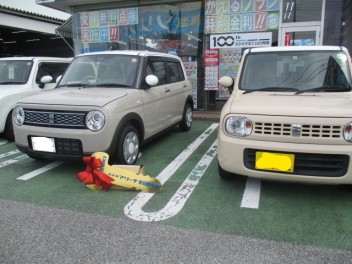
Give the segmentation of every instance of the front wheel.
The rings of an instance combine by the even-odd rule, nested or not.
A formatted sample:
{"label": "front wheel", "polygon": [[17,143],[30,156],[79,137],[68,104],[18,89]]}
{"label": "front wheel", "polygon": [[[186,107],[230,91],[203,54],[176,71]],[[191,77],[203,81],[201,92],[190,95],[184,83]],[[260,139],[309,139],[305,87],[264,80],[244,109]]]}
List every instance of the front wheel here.
{"label": "front wheel", "polygon": [[140,141],[139,134],[136,128],[130,124],[127,124],[122,130],[119,137],[116,152],[116,161],[120,164],[134,164],[136,161],[138,157],[140,145]]}
{"label": "front wheel", "polygon": [[193,110],[191,104],[187,103],[184,110],[182,120],[180,124],[180,128],[182,131],[186,131],[190,130],[191,126],[192,126],[193,116]]}
{"label": "front wheel", "polygon": [[238,175],[229,172],[225,170],[221,167],[219,163],[218,164],[218,173],[221,178],[225,180],[228,180],[235,177],[236,176]]}

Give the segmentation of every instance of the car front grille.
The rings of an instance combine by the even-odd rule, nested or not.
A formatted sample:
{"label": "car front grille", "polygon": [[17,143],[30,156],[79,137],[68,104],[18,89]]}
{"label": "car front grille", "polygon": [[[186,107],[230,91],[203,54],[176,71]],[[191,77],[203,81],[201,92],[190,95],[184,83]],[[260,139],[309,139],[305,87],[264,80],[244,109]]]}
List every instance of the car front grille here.
{"label": "car front grille", "polygon": [[35,110],[25,109],[25,118],[24,125],[41,126],[49,127],[72,128],[79,128],[83,129],[87,127],[85,127],[85,122],[86,112],[73,112],[47,111]]}
{"label": "car front grille", "polygon": [[[349,156],[347,155],[318,154],[314,153],[287,153],[290,154],[294,154],[294,167],[293,174],[297,175],[308,176],[335,177],[340,177],[346,174],[349,164]],[[244,164],[247,169],[255,170],[255,160],[257,151],[272,152],[267,150],[245,149],[244,154]],[[271,171],[273,173],[277,172]]]}
{"label": "car front grille", "polygon": [[[342,127],[333,125],[319,125],[321,124],[311,125],[303,124],[301,127],[300,137],[326,138],[340,138],[342,133],[341,134]],[[254,134],[263,135],[288,136],[292,136],[292,124],[286,123],[273,123],[255,122],[253,130]]]}

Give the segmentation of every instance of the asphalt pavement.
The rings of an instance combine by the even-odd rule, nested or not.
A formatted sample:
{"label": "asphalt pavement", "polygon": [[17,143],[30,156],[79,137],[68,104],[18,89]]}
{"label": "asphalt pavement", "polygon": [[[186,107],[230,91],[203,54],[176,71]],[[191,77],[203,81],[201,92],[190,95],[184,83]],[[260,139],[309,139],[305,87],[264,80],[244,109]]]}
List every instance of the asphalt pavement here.
{"label": "asphalt pavement", "polygon": [[0,222],[0,263],[125,263],[246,263],[341,263],[352,263],[352,252],[319,248],[315,247],[294,245],[286,243],[213,233],[173,227],[157,224],[134,221],[127,218],[116,218],[61,209],[56,209],[43,206],[4,200],[0,200],[1,217]]}

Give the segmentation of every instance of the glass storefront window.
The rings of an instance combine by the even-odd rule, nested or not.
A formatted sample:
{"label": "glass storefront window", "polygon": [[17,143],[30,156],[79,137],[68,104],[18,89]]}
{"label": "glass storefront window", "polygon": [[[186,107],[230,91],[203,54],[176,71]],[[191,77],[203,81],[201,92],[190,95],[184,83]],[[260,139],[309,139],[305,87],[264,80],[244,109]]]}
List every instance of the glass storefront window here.
{"label": "glass storefront window", "polygon": [[73,31],[76,53],[83,53],[95,51],[127,49],[130,50],[149,50],[174,54],[180,56],[198,56],[198,48],[202,46],[200,43],[202,41],[200,35],[203,31],[203,22],[201,19],[201,1],[187,3],[136,7],[76,13],[73,18]]}

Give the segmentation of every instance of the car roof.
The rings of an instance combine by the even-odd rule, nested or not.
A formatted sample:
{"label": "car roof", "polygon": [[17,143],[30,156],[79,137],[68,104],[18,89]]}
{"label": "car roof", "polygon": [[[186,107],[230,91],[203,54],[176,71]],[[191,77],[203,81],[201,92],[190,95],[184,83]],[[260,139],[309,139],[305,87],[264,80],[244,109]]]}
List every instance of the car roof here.
{"label": "car roof", "polygon": [[345,51],[348,50],[344,47],[340,46],[280,46],[276,47],[261,47],[248,49],[247,52],[253,53],[260,52],[274,52],[293,51],[336,51],[341,50]]}
{"label": "car roof", "polygon": [[115,50],[111,51],[107,51],[93,52],[80,54],[75,57],[94,55],[105,54],[113,54],[111,55],[117,54],[121,55],[140,56],[160,56],[164,57],[175,58],[179,59],[179,57],[178,56],[166,53],[149,51],[133,50]]}
{"label": "car roof", "polygon": [[15,60],[13,61],[23,60],[27,61],[28,60],[34,60],[57,61],[70,61],[73,59],[71,58],[53,57],[46,57],[28,56],[20,56],[18,57],[6,57],[0,58],[0,60]]}

